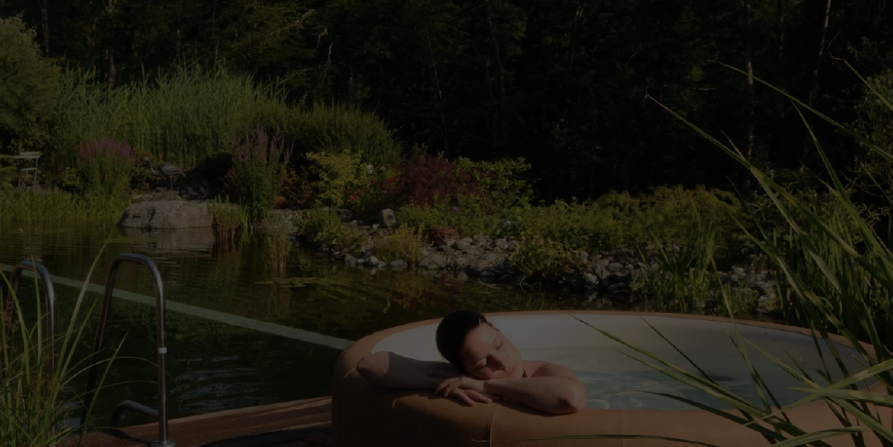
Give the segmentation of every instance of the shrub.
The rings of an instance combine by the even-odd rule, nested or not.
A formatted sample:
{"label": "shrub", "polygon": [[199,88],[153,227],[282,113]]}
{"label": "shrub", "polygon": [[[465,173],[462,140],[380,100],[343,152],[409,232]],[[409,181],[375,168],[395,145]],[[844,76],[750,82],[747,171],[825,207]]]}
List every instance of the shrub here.
{"label": "shrub", "polygon": [[131,176],[131,170],[134,164],[133,152],[129,144],[116,142],[113,138],[101,138],[99,141],[78,146],[78,156],[80,176],[83,192],[91,196],[96,196],[116,198],[127,194],[129,188]]}
{"label": "shrub", "polygon": [[479,196],[459,194],[453,201],[438,198],[434,206],[416,205],[405,205],[399,208],[396,212],[397,221],[402,225],[418,228],[422,231],[429,232],[441,227],[455,228],[460,235],[464,237],[476,234],[492,234],[495,229],[499,216],[493,209],[490,201]]}
{"label": "shrub", "polygon": [[373,251],[378,258],[385,262],[390,262],[395,260],[402,259],[410,265],[417,265],[422,259],[420,248],[423,242],[423,234],[421,230],[408,226],[401,226],[393,231],[390,235],[375,241]]}
{"label": "shrub", "polygon": [[358,255],[363,252],[368,244],[367,236],[356,229],[347,227],[343,224],[336,213],[323,209],[303,210],[295,222],[299,233],[312,242],[347,253]]}
{"label": "shrub", "polygon": [[341,105],[331,106],[318,102],[308,109],[290,114],[282,130],[294,141],[296,150],[300,153],[321,152],[331,154],[348,154],[356,160],[378,167],[392,167],[400,160],[402,150],[385,123],[373,113],[352,109]]}
{"label": "shrub", "polygon": [[587,251],[610,248],[622,245],[624,237],[623,223],[618,219],[614,208],[601,206],[595,203],[583,204],[574,202],[568,203],[560,200],[547,207],[534,207],[519,215],[515,227],[515,231],[518,237],[533,240],[540,238],[553,240],[573,249],[583,249]]}
{"label": "shrub", "polygon": [[368,173],[368,165],[349,154],[307,153],[308,164],[304,167],[303,176],[306,182],[307,194],[313,197],[316,203],[323,206],[345,208],[362,219],[372,219],[378,211],[389,206],[393,201],[392,187],[393,177],[382,179]]}
{"label": "shrub", "polygon": [[415,205],[436,205],[440,204],[453,205],[460,195],[481,195],[481,189],[474,176],[469,172],[459,170],[455,164],[438,155],[433,155],[417,152],[399,164],[398,168],[399,174],[394,194],[402,201]]}
{"label": "shrub", "polygon": [[467,173],[472,177],[480,190],[491,198],[495,207],[503,213],[503,217],[507,217],[530,207],[533,194],[531,185],[523,178],[523,174],[529,170],[531,166],[523,158],[505,159],[494,161],[480,161],[474,162],[461,156],[456,163],[458,172]]}
{"label": "shrub", "polygon": [[237,191],[242,208],[251,222],[256,222],[266,217],[273,208],[276,202],[276,198],[285,179],[286,166],[292,151],[290,147],[286,149],[281,136],[276,132],[272,137],[268,137],[262,127],[258,126],[253,134],[246,129],[244,139],[240,138],[234,134],[232,139],[233,157],[233,165],[230,175]]}
{"label": "shrub", "polygon": [[510,258],[510,263],[527,277],[559,282],[579,280],[586,269],[586,263],[576,250],[565,242],[534,235],[524,235],[519,237],[516,250]]}
{"label": "shrub", "polygon": [[0,61],[4,79],[0,84],[0,151],[12,145],[22,149],[38,149],[48,141],[49,134],[46,128],[46,118],[50,116],[57,97],[59,71],[50,61],[41,57],[41,50],[34,40],[36,33],[26,28],[20,17],[0,18]]}

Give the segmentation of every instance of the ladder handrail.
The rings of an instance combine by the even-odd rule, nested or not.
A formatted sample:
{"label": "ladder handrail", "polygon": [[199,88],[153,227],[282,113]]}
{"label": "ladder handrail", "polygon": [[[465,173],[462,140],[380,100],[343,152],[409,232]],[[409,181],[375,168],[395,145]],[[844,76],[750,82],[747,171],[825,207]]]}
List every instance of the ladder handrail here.
{"label": "ladder handrail", "polygon": [[[46,334],[50,354],[48,359],[49,367],[47,372],[51,377],[55,372],[55,326],[56,320],[55,315],[56,305],[56,300],[54,284],[48,271],[42,264],[31,261],[21,261],[13,269],[9,279],[12,293],[17,293],[21,274],[26,270],[34,272],[43,283],[46,297],[46,304],[48,315]],[[9,327],[7,327],[7,332],[9,332]],[[9,340],[9,333],[7,337]]]}
{"label": "ladder handrail", "polygon": [[158,392],[159,398],[158,407],[159,441],[153,442],[152,446],[171,447],[176,443],[168,439],[167,400],[165,366],[165,357],[167,350],[164,340],[164,319],[165,311],[163,291],[163,281],[159,271],[153,261],[147,256],[130,253],[122,253],[117,256],[111,264],[105,286],[102,305],[97,333],[84,403],[84,410],[81,417],[81,425],[85,426],[87,413],[91,406],[95,391],[99,364],[112,296],[115,286],[117,271],[121,264],[125,262],[130,262],[144,265],[149,269],[152,276],[156,300],[156,340],[158,371]]}

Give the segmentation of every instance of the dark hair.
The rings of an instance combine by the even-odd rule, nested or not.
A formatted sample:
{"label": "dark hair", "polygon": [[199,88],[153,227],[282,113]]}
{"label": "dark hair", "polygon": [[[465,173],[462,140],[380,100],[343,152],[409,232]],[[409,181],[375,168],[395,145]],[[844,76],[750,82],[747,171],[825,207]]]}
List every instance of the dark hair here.
{"label": "dark hair", "polygon": [[436,343],[438,350],[443,357],[462,372],[466,374],[466,371],[460,357],[460,353],[468,334],[483,323],[490,324],[484,316],[477,312],[463,309],[454,312],[445,317],[439,324],[436,331]]}

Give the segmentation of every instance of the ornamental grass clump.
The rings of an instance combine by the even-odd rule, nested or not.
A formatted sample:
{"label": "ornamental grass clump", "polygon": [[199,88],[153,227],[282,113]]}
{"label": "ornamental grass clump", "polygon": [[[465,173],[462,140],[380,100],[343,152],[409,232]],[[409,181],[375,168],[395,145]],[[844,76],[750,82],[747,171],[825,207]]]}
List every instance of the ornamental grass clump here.
{"label": "ornamental grass clump", "polygon": [[[11,292],[9,278],[0,270],[0,323],[0,438],[3,446],[27,446],[50,447],[77,433],[81,427],[67,424],[71,419],[72,407],[63,400],[74,387],[71,381],[83,379],[83,374],[91,367],[90,358],[77,358],[81,354],[77,348],[85,343],[83,338],[90,323],[90,316],[99,300],[88,302],[85,298],[87,287],[99,257],[97,256],[78,295],[70,320],[63,330],[57,330],[55,340],[49,340],[46,335],[46,316],[48,312],[36,276],[33,281],[35,305],[24,305],[21,296]],[[118,356],[120,345],[103,362],[105,364],[97,390],[102,390],[111,365]],[[26,274],[19,281],[23,285],[30,282]],[[50,369],[48,359],[55,357],[55,367]],[[84,396],[74,395],[69,400],[82,400]],[[92,411],[92,404],[87,410],[88,416]],[[57,321],[57,326],[62,326],[63,321]]]}
{"label": "ornamental grass clump", "polygon": [[252,132],[246,129],[243,137],[234,133],[232,138],[233,164],[230,175],[238,195],[240,203],[250,222],[254,223],[266,217],[275,206],[276,200],[286,176],[286,167],[293,147],[286,147],[283,139],[277,130],[272,136],[268,136],[261,125]]}
{"label": "ornamental grass clump", "polygon": [[[678,396],[666,396],[688,403],[759,432],[769,444],[789,446],[805,445],[826,446],[829,438],[847,436],[849,446],[893,445],[893,430],[878,411],[893,408],[893,353],[891,298],[893,294],[893,254],[889,239],[880,237],[851,197],[802,112],[807,110],[889,162],[893,162],[893,155],[799,100],[763,81],[754,78],[793,102],[826,169],[828,194],[835,199],[842,212],[835,221],[827,221],[815,209],[753,165],[734,145],[722,143],[662,104],[658,104],[734,159],[751,173],[788,225],[791,237],[782,245],[772,230],[757,222],[755,231],[746,234],[763,251],[780,274],[781,295],[786,321],[811,329],[816,350],[828,349],[831,354],[820,367],[804,365],[794,359],[779,359],[742,338],[736,327],[731,337],[746,362],[761,402],[752,402],[727,390],[702,371],[692,372],[597,328],[602,333],[645,356],[637,360],[676,380],[717,398],[738,411],[734,412],[695,403]],[[749,344],[803,385],[792,389],[803,393],[803,399],[784,406],[776,401],[763,378],[755,368],[746,348]],[[820,398],[836,418],[838,426],[811,432],[799,428],[788,416],[789,411]],[[831,339],[830,333],[841,334],[858,354],[857,359],[865,368],[859,371],[848,371],[843,362],[843,355]],[[830,364],[836,364],[847,378],[832,382]],[[893,112],[893,101],[878,94],[878,100]],[[877,380],[880,386],[873,391],[864,387],[866,380]],[[658,436],[639,436],[632,434],[627,437],[670,439]],[[733,314],[728,297],[724,296],[728,314]],[[872,85],[865,81],[866,88],[877,94]],[[859,341],[866,341],[872,349],[866,349]],[[887,196],[888,206],[893,206],[893,199]]]}
{"label": "ornamental grass clump", "polygon": [[79,145],[77,149],[82,191],[91,197],[95,196],[116,199],[126,195],[129,189],[131,177],[131,170],[134,165],[134,154],[129,144],[116,141],[112,138],[104,137],[91,143]]}

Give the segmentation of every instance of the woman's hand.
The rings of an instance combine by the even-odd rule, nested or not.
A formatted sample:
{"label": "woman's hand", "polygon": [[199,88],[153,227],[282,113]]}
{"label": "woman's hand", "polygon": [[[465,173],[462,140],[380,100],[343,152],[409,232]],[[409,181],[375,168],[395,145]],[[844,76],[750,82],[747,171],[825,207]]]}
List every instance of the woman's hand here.
{"label": "woman's hand", "polygon": [[447,397],[452,397],[471,406],[476,402],[489,403],[495,400],[501,400],[499,396],[489,394],[484,392],[484,387],[485,381],[481,380],[454,372],[446,372],[436,371],[428,374],[433,377],[439,377],[446,378],[435,389],[435,394]]}

